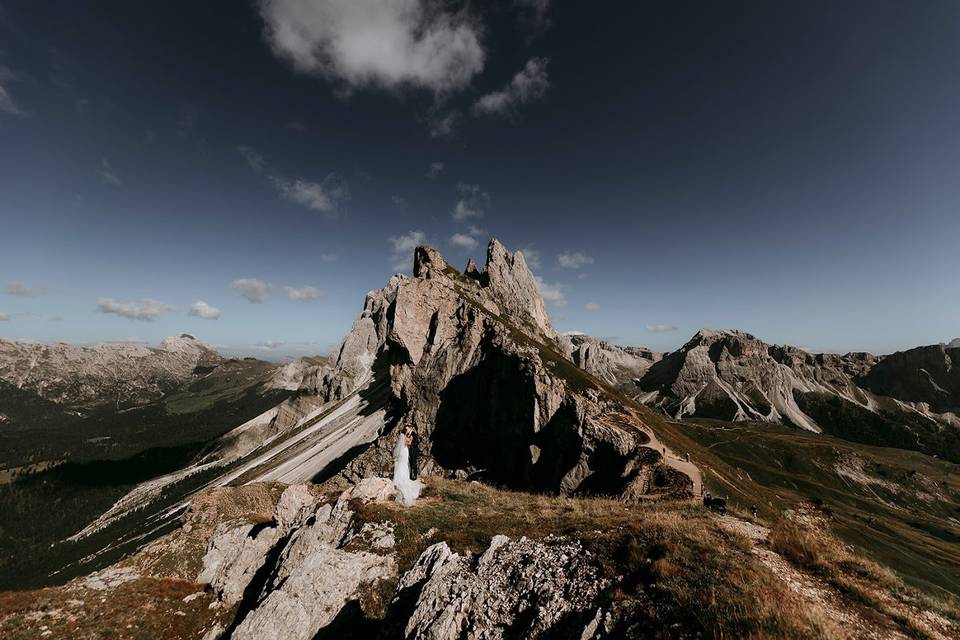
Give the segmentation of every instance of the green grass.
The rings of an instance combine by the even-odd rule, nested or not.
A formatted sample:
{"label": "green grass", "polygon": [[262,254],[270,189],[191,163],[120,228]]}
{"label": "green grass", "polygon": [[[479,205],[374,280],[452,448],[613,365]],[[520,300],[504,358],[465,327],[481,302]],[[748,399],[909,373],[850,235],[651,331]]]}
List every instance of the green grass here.
{"label": "green grass", "polygon": [[834,638],[838,632],[815,607],[801,601],[751,555],[744,541],[720,529],[706,510],[689,503],[653,503],[635,506],[608,499],[558,497],[497,490],[485,485],[430,478],[425,495],[416,507],[404,509],[393,504],[355,505],[364,520],[388,520],[396,523],[397,554],[401,572],[412,565],[425,548],[442,539],[456,552],[482,553],[496,534],[537,539],[550,534],[576,537],[596,556],[609,576],[624,576],[602,595],[608,605],[630,602],[639,605],[637,616],[647,616],[650,628],[668,628],[715,637],[762,638]]}
{"label": "green grass", "polygon": [[[960,594],[960,528],[955,519],[960,509],[960,477],[957,465],[914,452],[861,445],[829,436],[768,425],[732,424],[713,422],[670,422],[649,414],[646,420],[664,442],[676,450],[689,452],[704,474],[706,486],[715,495],[728,495],[733,506],[745,511],[755,504],[763,517],[775,522],[783,511],[807,499],[819,503],[831,512],[831,528],[844,541],[879,563],[894,568],[903,579],[934,594]],[[903,490],[892,490],[881,485],[857,483],[836,473],[835,463],[852,454],[865,461],[867,473],[876,478],[896,483]],[[918,491],[931,498],[922,500]]]}
{"label": "green grass", "polygon": [[[881,613],[896,629],[910,637],[923,639],[930,637],[914,612],[928,610],[955,622],[960,621],[960,609],[955,598],[938,599],[927,596],[908,586],[892,571],[853,553],[832,534],[817,530],[792,518],[784,518],[773,527],[769,536],[770,546],[801,569],[820,575],[840,593],[871,611]],[[912,605],[912,609],[904,609],[897,604]]]}

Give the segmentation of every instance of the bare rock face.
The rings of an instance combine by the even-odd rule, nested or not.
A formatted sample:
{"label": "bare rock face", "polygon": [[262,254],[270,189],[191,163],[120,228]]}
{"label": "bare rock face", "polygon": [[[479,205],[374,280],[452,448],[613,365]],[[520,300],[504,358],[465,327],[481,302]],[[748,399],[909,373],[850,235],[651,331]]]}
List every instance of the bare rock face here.
{"label": "bare rock face", "polygon": [[[258,524],[231,525],[227,523],[217,528],[210,540],[198,582],[209,585],[221,605],[226,607],[241,606],[230,638],[300,638],[308,640],[333,621],[348,602],[357,600],[363,588],[396,575],[396,563],[392,555],[393,538],[391,529],[366,525],[358,531],[352,530],[353,514],[349,506],[351,500],[378,501],[389,500],[391,482],[384,478],[371,478],[341,495],[332,505],[303,485],[293,485],[284,490],[275,507],[272,520]],[[379,552],[364,551],[363,546]]]}
{"label": "bare rock face", "polygon": [[960,343],[957,347],[934,345],[916,348],[886,356],[865,374],[860,381],[861,385],[873,392],[910,402],[921,402],[926,404],[934,411],[960,413]]}
{"label": "bare rock face", "polygon": [[794,393],[825,392],[843,395],[858,403],[867,399],[853,381],[853,376],[871,366],[878,359],[870,354],[849,354],[845,356],[816,356],[800,349],[768,345],[745,332],[701,330],[679,350],[669,354],[650,368],[640,381],[641,388],[649,394],[644,399],[678,418],[686,415],[727,420],[748,420],[789,423],[812,431],[821,431],[820,426],[797,405]]}
{"label": "bare rock face", "polygon": [[796,347],[769,345],[745,332],[701,330],[679,350],[668,354],[651,366],[638,382],[643,392],[638,398],[678,419],[689,417],[782,423],[818,432],[823,431],[859,442],[917,450],[960,460],[960,377],[953,363],[960,352],[938,345],[880,357],[865,353],[813,354]]}
{"label": "bare rock face", "polygon": [[536,333],[555,338],[555,333],[550,325],[544,302],[535,279],[526,264],[521,251],[511,255],[502,244],[494,240],[489,243],[487,254],[487,263],[484,274],[495,297],[499,300],[502,310],[513,318],[518,319],[521,324],[529,323]]}
{"label": "bare rock face", "polygon": [[578,637],[593,616],[591,609],[598,595],[608,584],[596,562],[578,543],[557,538],[534,541],[525,538],[515,541],[499,534],[493,538],[489,547],[477,560],[452,552],[444,541],[429,547],[401,580],[392,606],[399,610],[404,602],[413,602],[411,613],[395,611],[405,616],[403,637],[410,639],[454,640],[465,637],[491,640],[510,637]]}
{"label": "bare rock face", "polygon": [[[635,447],[644,445],[643,425],[637,421],[630,437],[619,427],[596,428],[607,409],[598,394],[600,382],[577,369],[567,357],[569,343],[560,338],[551,327],[535,280],[520,254],[511,254],[496,240],[490,242],[483,270],[471,264],[464,274],[454,268],[433,248],[417,247],[412,278],[394,277],[383,289],[369,293],[351,334],[343,342],[336,362],[315,390],[322,397],[332,401],[386,383],[391,395],[388,421],[380,438],[341,466],[339,487],[391,469],[395,424],[412,423],[420,437],[420,472],[487,479],[508,486],[550,491],[620,493],[627,484],[621,477],[631,455],[605,457],[603,452],[619,450],[624,436]],[[609,358],[625,366],[638,364],[639,356],[623,351]],[[598,474],[600,459],[612,466]],[[600,481],[606,477],[617,478],[613,485]]]}
{"label": "bare rock face", "polygon": [[196,370],[219,365],[224,358],[188,333],[163,340],[157,348],[128,343],[112,343],[86,347],[60,343],[52,345],[12,341],[0,339],[0,379],[21,389],[27,390],[53,402],[82,407],[103,404],[130,405],[148,402],[189,380]]}
{"label": "bare rock face", "polygon": [[653,364],[663,358],[661,353],[640,347],[624,347],[613,345],[606,341],[581,334],[565,336],[570,342],[569,357],[578,366],[610,384],[617,386],[627,392],[636,393],[639,380]]}
{"label": "bare rock face", "polygon": [[204,568],[197,578],[198,583],[210,586],[218,595],[220,601],[226,606],[231,607],[239,603],[246,588],[265,562],[267,554],[280,539],[281,531],[275,526],[245,525],[238,527],[219,529],[215,532],[204,559]]}

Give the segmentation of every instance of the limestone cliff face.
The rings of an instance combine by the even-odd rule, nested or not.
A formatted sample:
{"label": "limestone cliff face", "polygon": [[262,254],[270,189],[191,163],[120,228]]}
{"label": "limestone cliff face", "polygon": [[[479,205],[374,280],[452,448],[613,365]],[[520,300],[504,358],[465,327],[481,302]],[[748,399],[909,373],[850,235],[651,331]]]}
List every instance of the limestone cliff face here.
{"label": "limestone cliff face", "polygon": [[904,401],[924,403],[934,411],[960,413],[960,341],[955,341],[957,346],[934,345],[912,349],[885,357],[860,379],[863,386],[877,393],[893,397]]}
{"label": "limestone cliff face", "polygon": [[793,392],[827,391],[842,394],[857,402],[866,402],[866,397],[852,382],[852,377],[873,364],[877,358],[869,354],[849,354],[845,356],[816,356],[798,348],[767,345],[750,334],[739,331],[717,331],[705,329],[700,331],[680,349],[668,355],[651,367],[640,382],[641,388],[650,394],[644,400],[658,405],[677,417],[688,415],[728,420],[785,421],[812,431],[821,431],[820,427],[798,407]]}
{"label": "limestone cliff face", "polygon": [[481,478],[509,486],[574,493],[580,491],[643,493],[650,488],[652,459],[637,449],[649,439],[640,423],[611,427],[606,402],[600,398],[598,381],[576,369],[566,357],[567,347],[550,325],[536,282],[520,254],[512,254],[495,239],[488,247],[486,264],[481,270],[472,264],[462,273],[447,263],[437,251],[423,246],[415,251],[413,278],[396,276],[382,289],[368,294],[363,311],[340,348],[335,365],[319,380],[315,392],[328,401],[339,400],[367,384],[389,384],[390,406],[382,435],[369,448],[343,464],[339,479],[349,481],[389,470],[397,424],[412,424],[420,437],[420,465],[422,472]]}
{"label": "limestone cliff face", "polygon": [[564,336],[569,342],[568,352],[572,361],[578,366],[610,384],[617,386],[630,395],[634,395],[637,390],[637,384],[639,380],[653,364],[661,359],[663,354],[645,348],[613,345],[606,341],[581,334]]}
{"label": "limestone cliff face", "polygon": [[870,444],[912,449],[960,460],[960,420],[956,417],[960,404],[960,380],[952,364],[960,352],[940,344],[880,357],[865,353],[815,354],[790,346],[769,345],[747,333],[731,330],[719,331],[703,329],[679,349],[649,367],[638,383],[642,392],[637,398],[677,418],[694,417],[736,421],[777,422]]}

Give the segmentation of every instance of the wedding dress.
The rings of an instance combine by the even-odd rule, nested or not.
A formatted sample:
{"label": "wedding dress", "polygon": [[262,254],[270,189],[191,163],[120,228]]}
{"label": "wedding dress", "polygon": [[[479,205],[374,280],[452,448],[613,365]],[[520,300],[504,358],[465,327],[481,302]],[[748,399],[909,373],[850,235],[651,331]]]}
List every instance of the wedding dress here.
{"label": "wedding dress", "polygon": [[394,452],[394,471],[393,482],[397,490],[397,500],[408,506],[413,505],[419,496],[422,486],[422,482],[418,480],[411,480],[409,464],[409,450],[405,441],[405,434],[400,432]]}

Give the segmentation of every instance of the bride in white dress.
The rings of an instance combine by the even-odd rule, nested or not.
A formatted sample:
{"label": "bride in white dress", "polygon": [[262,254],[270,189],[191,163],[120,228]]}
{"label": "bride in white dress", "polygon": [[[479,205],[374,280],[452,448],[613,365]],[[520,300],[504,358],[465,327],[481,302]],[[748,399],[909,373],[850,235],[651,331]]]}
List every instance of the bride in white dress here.
{"label": "bride in white dress", "polygon": [[418,480],[412,480],[410,475],[409,458],[409,452],[410,436],[407,430],[403,429],[399,434],[394,453],[394,469],[393,482],[397,490],[397,500],[407,506],[413,505],[419,496],[422,486],[422,482]]}

